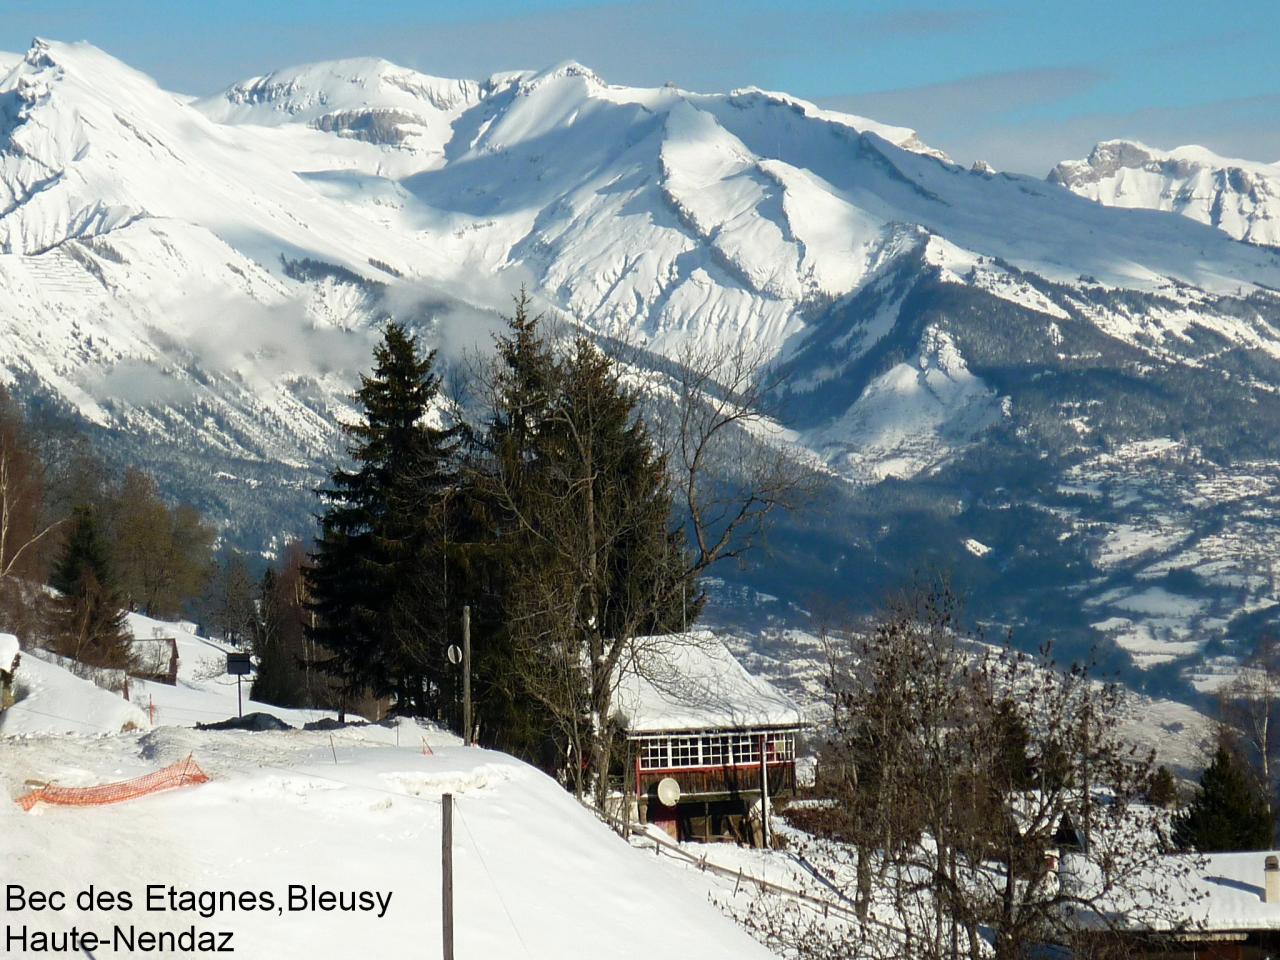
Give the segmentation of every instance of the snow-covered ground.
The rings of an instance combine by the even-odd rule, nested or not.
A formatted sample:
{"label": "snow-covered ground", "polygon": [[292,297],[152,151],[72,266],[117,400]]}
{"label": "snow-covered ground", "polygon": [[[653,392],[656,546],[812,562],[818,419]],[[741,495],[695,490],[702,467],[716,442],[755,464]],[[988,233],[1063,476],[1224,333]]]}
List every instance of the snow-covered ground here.
{"label": "snow-covered ground", "polygon": [[[0,737],[0,793],[12,800],[33,784],[92,785],[140,776],[192,755],[211,781],[117,805],[90,807],[38,806],[28,815],[13,803],[0,803],[0,854],[8,883],[46,891],[130,891],[136,904],[130,913],[7,911],[5,923],[35,930],[66,931],[73,925],[109,936],[114,923],[149,931],[229,931],[241,957],[344,958],[405,951],[430,957],[440,955],[441,794],[453,793],[456,939],[459,956],[486,958],[652,957],[674,949],[704,958],[770,957],[688,883],[674,882],[664,866],[629,846],[546,775],[506,755],[464,746],[451,734],[412,723],[287,732],[197,731],[182,717],[234,713],[235,689],[190,679],[171,689],[151,730],[137,708],[37,660],[30,689],[40,705],[81,722],[81,736],[22,728],[19,735]],[[190,891],[266,891],[280,911],[221,911],[207,918],[190,912],[145,912],[141,903],[148,883]],[[339,892],[370,891],[388,898],[385,913],[290,911],[288,896],[292,884]]]}
{"label": "snow-covered ground", "polygon": [[8,710],[0,713],[0,738],[47,734],[94,735],[150,728],[146,714],[121,696],[104,690],[56,665],[45,662],[27,651],[22,658],[17,677],[16,690],[17,702]]}
{"label": "snow-covered ground", "polygon": [[[135,705],[153,714],[156,725],[188,726],[222,720],[237,715],[237,678],[226,674],[226,655],[229,649],[221,642],[198,636],[192,624],[159,621],[137,614],[128,614],[128,626],[135,637],[142,639],[161,637],[173,638],[176,642],[179,656],[177,686],[171,686],[160,682],[137,680],[130,680],[130,698]],[[333,711],[284,708],[249,700],[251,679],[247,676],[242,682],[243,711],[268,713],[294,726],[336,715]]]}

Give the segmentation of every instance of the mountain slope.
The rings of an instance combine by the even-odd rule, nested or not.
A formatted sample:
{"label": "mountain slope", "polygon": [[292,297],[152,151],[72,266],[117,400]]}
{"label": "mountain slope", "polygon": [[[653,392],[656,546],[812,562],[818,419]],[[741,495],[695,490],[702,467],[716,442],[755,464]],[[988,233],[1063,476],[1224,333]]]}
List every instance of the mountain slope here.
{"label": "mountain slope", "polygon": [[[496,75],[480,82],[439,79],[369,59],[280,70],[201,101],[170,93],[91,46],[38,41],[0,81],[0,375],[56,415],[86,421],[112,457],[146,464],[223,521],[231,538],[254,547],[309,528],[310,490],[340,452],[338,422],[351,414],[347,397],[385,315],[411,322],[449,361],[487,339],[520,282],[554,315],[661,356],[686,347],[747,349],[776,363],[779,433],[840,481],[825,495],[830,515],[787,520],[768,568],[732,576],[800,608],[817,592],[860,605],[925,562],[953,569],[966,579],[981,617],[1057,633],[1081,650],[1100,640],[1123,662],[1176,672],[1208,651],[1237,656],[1276,603],[1268,493],[1232,501],[1195,492],[1271,475],[1280,453],[1280,305],[1280,251],[1236,241],[1210,226],[1148,210],[1113,209],[1032,178],[959,168],[912,133],[752,88],[721,95],[612,86],[579,64]],[[1179,533],[1146,535],[1167,522]]]}
{"label": "mountain slope", "polygon": [[1164,152],[1133,141],[1116,140],[1098,143],[1086,160],[1061,162],[1049,175],[1048,180],[1104,205],[1169,211],[1218,228],[1232,237],[1261,245],[1280,246],[1280,164],[1267,164],[1223,158],[1199,146],[1185,146]]}

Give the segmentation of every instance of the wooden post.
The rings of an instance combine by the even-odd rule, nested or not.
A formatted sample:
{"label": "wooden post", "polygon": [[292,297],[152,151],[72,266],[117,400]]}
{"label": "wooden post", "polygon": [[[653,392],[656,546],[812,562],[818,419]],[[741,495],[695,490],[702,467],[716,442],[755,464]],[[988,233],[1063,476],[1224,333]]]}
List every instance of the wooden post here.
{"label": "wooden post", "polygon": [[761,806],[761,826],[762,846],[767,849],[771,847],[771,841],[769,829],[769,800],[768,771],[766,751],[766,735],[761,734],[760,739]]}
{"label": "wooden post", "polygon": [[463,609],[463,706],[464,744],[468,746],[472,745],[472,713],[471,690],[471,654],[470,631],[470,605],[465,605]]}
{"label": "wooden post", "polygon": [[449,792],[442,795],[442,922],[443,960],[454,960],[453,894],[452,846],[453,796]]}
{"label": "wooden post", "polygon": [[241,682],[242,678],[241,675],[237,674],[237,690],[238,712],[239,717],[243,719],[243,711],[241,689]]}

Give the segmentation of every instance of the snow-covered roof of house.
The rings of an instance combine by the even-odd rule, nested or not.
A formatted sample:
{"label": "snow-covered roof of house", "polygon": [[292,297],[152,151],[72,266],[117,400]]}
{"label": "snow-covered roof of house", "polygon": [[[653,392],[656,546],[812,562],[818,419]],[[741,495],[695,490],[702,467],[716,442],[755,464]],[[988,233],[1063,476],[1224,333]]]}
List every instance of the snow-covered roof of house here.
{"label": "snow-covered roof of house", "polygon": [[624,664],[615,700],[615,715],[630,734],[695,730],[802,726],[804,721],[796,704],[766,680],[748,673],[718,638],[706,631],[638,639],[635,658]]}
{"label": "snow-covered roof of house", "polygon": [[[1171,854],[1158,858],[1149,877],[1140,879],[1137,885],[1141,890],[1134,895],[1135,903],[1128,908],[1112,909],[1112,924],[1134,931],[1183,929],[1185,935],[1193,938],[1198,934],[1221,934],[1280,929],[1280,903],[1265,902],[1265,862],[1268,856],[1280,856],[1280,850],[1198,854]],[[1152,898],[1158,896],[1158,908]]]}
{"label": "snow-covered roof of house", "polygon": [[1264,899],[1264,868],[1267,855],[1280,856],[1278,851],[1203,854],[1202,867],[1184,883],[1193,891],[1204,898],[1190,909],[1196,927],[1211,932],[1258,930],[1280,930],[1280,903],[1267,903]]}
{"label": "snow-covered roof of house", "polygon": [[14,659],[20,652],[19,641],[15,635],[7,633],[0,633],[0,670],[7,671],[11,669]]}

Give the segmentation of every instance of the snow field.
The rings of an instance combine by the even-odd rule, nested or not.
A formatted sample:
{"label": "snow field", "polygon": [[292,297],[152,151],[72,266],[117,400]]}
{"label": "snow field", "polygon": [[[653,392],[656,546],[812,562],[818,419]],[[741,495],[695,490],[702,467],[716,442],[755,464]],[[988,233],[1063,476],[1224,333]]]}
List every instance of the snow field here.
{"label": "snow field", "polygon": [[[193,754],[212,782],[113,806],[74,808],[39,806],[26,815],[13,803],[0,802],[0,849],[8,882],[42,890],[129,890],[139,902],[150,883],[191,891],[270,891],[280,912],[225,912],[209,918],[181,912],[26,914],[5,919],[48,930],[89,929],[104,933],[112,923],[131,923],[149,931],[227,930],[242,956],[342,958],[413,950],[429,957],[440,953],[440,795],[448,791],[456,797],[454,836],[456,935],[459,956],[490,958],[649,957],[674,947],[708,958],[769,956],[726,918],[668,877],[650,858],[629,847],[551,779],[507,755],[462,746],[454,735],[402,719],[396,727],[360,726],[335,730],[255,733],[159,726],[149,731],[138,708],[37,659],[32,690],[38,704],[79,716],[98,736],[65,736],[31,728],[0,740],[0,795],[9,800],[27,791],[27,782],[80,786],[130,779]],[[287,896],[291,884],[338,892],[379,891],[391,897],[387,914],[289,911]],[[227,696],[185,681],[171,691],[167,709],[176,713],[182,704],[226,704]],[[109,732],[125,715],[142,721],[133,732]]]}

